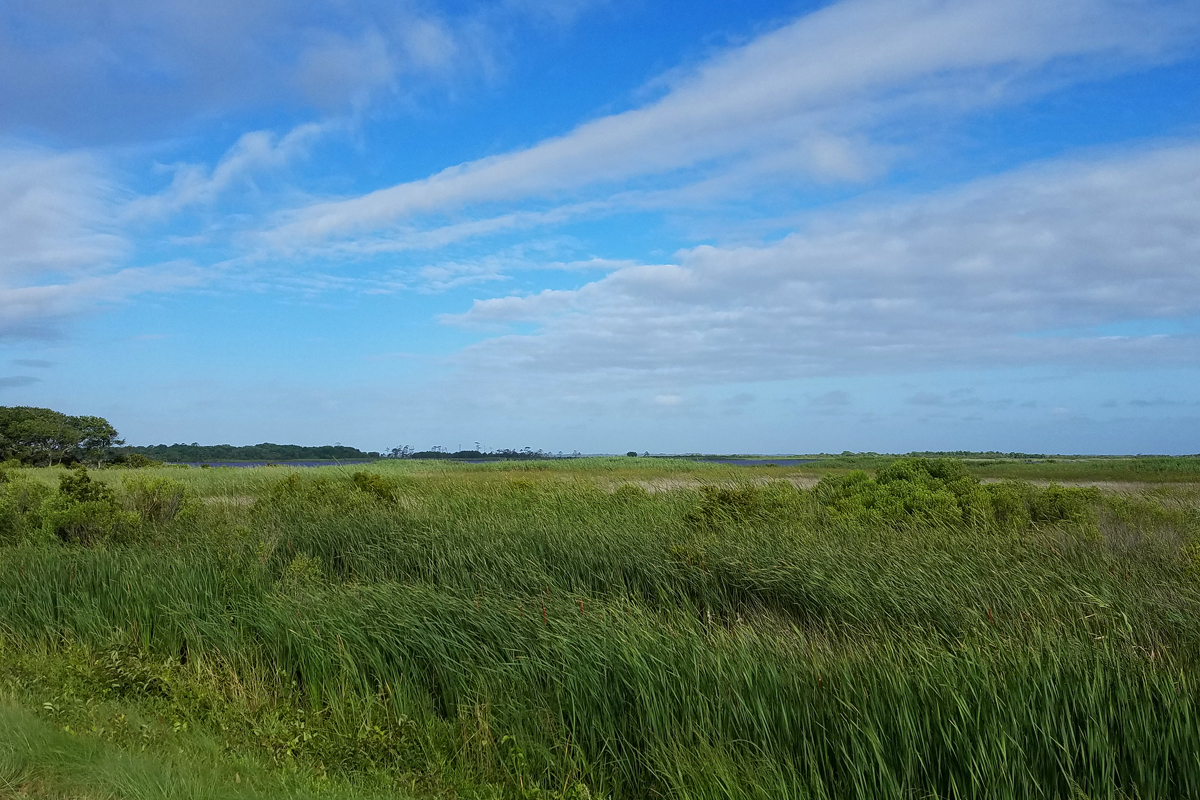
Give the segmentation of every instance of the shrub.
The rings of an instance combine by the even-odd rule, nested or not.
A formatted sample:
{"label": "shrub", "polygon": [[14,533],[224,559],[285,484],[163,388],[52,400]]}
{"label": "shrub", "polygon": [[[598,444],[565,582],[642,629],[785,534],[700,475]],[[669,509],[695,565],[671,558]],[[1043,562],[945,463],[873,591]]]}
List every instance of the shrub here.
{"label": "shrub", "polygon": [[121,543],[130,542],[136,538],[138,518],[134,515],[124,511],[114,502],[109,500],[75,501],[61,494],[49,499],[42,507],[42,527],[45,534],[56,538],[62,542],[90,546],[108,542]]}
{"label": "shrub", "polygon": [[732,488],[712,486],[705,486],[700,488],[701,498],[699,505],[688,514],[688,521],[697,526],[708,527],[724,523],[737,523],[749,521],[761,517],[764,512],[763,492],[759,487],[753,486]]}
{"label": "shrub", "polygon": [[646,489],[638,485],[627,483],[616,488],[613,492],[611,497],[615,502],[626,504],[630,504],[649,499],[650,495]]}
{"label": "shrub", "polygon": [[1032,496],[1030,506],[1031,516],[1034,522],[1047,523],[1067,522],[1074,523],[1095,523],[1096,509],[1101,496],[1099,490],[1093,487],[1066,487],[1056,484],[1050,486]]}
{"label": "shrub", "polygon": [[115,501],[115,492],[106,484],[93,480],[84,464],[75,464],[60,478],[59,494],[75,502],[100,502]]}
{"label": "shrub", "polygon": [[376,493],[362,490],[358,483],[332,480],[322,477],[303,477],[293,474],[276,483],[271,489],[265,503],[260,508],[272,507],[281,510],[294,510],[306,513],[346,513],[374,506],[380,498]]}
{"label": "shrub", "polygon": [[299,554],[292,559],[283,570],[279,580],[280,587],[287,590],[310,587],[318,585],[323,581],[324,577],[322,562],[319,558],[306,554]]}
{"label": "shrub", "polygon": [[127,541],[133,539],[139,520],[136,516],[122,510],[111,487],[92,479],[84,465],[77,465],[61,477],[58,493],[46,499],[41,506],[42,527],[44,534],[66,543],[92,545],[110,541]]}
{"label": "shrub", "polygon": [[161,524],[171,522],[181,514],[186,514],[194,509],[195,505],[189,496],[187,488],[183,483],[169,478],[146,478],[141,476],[128,478],[124,482],[127,502],[143,521],[154,524]]}
{"label": "shrub", "polygon": [[994,522],[999,528],[1016,532],[1027,530],[1032,522],[1030,507],[1037,490],[1031,484],[1012,481],[983,486],[989,497]]}
{"label": "shrub", "polygon": [[41,483],[19,475],[10,474],[0,484],[0,545],[16,544],[36,537],[40,532],[42,523],[41,508],[45,500],[53,492],[50,488]]}
{"label": "shrub", "polygon": [[123,464],[126,468],[137,469],[158,466],[162,466],[164,462],[152,459],[140,453],[130,453],[125,458]]}
{"label": "shrub", "polygon": [[388,502],[394,502],[396,498],[396,488],[379,474],[360,471],[352,474],[352,483],[360,490]]}
{"label": "shrub", "polygon": [[[893,525],[916,522],[938,525],[961,523],[966,516],[957,496],[944,481],[931,476],[928,471],[901,461],[883,471],[882,480],[869,477],[865,472],[856,471],[844,476],[826,476],[814,489],[814,495],[835,516],[872,524]],[[926,461],[921,458],[906,461]]]}
{"label": "shrub", "polygon": [[22,465],[18,459],[10,459],[0,463],[0,483],[3,483],[7,481],[14,470],[19,469]]}
{"label": "shrub", "polygon": [[813,490],[813,497],[834,516],[871,524],[892,526],[913,523],[967,527],[971,529],[989,528],[1012,532],[1027,530],[1033,524],[1051,524],[1094,525],[1100,493],[1094,488],[1070,488],[1054,485],[1044,489],[1017,482],[985,485],[970,475],[961,463],[952,459],[909,458],[897,461],[880,470],[874,479],[862,471],[824,477]]}

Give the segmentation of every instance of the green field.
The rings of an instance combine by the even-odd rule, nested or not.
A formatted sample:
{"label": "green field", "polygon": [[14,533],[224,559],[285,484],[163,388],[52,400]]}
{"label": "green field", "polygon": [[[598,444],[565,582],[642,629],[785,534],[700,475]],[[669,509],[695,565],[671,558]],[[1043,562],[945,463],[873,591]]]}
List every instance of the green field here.
{"label": "green field", "polygon": [[8,468],[0,484],[0,797],[77,798],[441,797],[454,798],[1143,798],[1200,796],[1200,459],[898,461],[866,456],[793,467],[741,467],[662,459],[624,458],[478,464],[402,460],[357,467],[75,470]]}

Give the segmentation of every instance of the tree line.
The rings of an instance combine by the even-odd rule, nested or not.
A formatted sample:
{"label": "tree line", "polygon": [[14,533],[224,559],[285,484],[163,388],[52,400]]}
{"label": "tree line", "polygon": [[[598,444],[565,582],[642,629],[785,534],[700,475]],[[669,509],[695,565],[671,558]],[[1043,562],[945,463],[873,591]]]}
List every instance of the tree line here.
{"label": "tree line", "polygon": [[505,448],[487,451],[478,448],[451,452],[439,446],[435,446],[428,450],[418,451],[407,445],[394,447],[382,454],[382,457],[392,459],[453,459],[468,460],[477,459],[500,460],[535,460],[577,457],[581,455],[579,451],[575,451],[568,455],[561,451],[554,453],[528,447],[519,449]]}
{"label": "tree line", "polygon": [[207,445],[175,443],[170,445],[164,444],[121,448],[126,452],[136,454],[159,461],[181,463],[200,463],[214,461],[290,461],[313,460],[355,460],[381,458],[381,453],[372,451],[365,452],[353,447],[340,445],[306,446],[265,443],[243,446],[235,446],[227,444]]}

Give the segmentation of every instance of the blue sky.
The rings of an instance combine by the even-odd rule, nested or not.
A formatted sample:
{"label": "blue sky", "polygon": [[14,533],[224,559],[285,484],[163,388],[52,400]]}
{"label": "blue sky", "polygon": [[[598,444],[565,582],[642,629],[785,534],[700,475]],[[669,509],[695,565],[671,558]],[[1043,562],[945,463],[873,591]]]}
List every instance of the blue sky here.
{"label": "blue sky", "polygon": [[12,0],[0,13],[0,403],[106,415],[131,442],[254,443],[517,447],[590,452],[810,452],[990,449],[1043,452],[1200,453],[1200,2],[1189,0],[859,0],[739,3],[620,0],[369,1]]}

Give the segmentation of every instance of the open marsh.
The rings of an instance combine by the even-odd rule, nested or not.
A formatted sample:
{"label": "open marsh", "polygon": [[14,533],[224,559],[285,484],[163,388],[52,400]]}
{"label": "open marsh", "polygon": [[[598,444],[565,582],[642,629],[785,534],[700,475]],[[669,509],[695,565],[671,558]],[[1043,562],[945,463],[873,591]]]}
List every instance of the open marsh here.
{"label": "open marsh", "polygon": [[322,468],[97,470],[57,491],[65,469],[10,469],[0,493],[0,792],[51,797],[395,796],[587,798],[1200,797],[1200,705],[1200,491],[1185,467],[1072,466],[1060,480],[1121,482],[1121,492],[1011,482],[1013,478],[1052,480],[1058,465],[888,461],[877,475],[807,465],[749,467],[678,460],[617,458],[475,465],[414,461]]}

